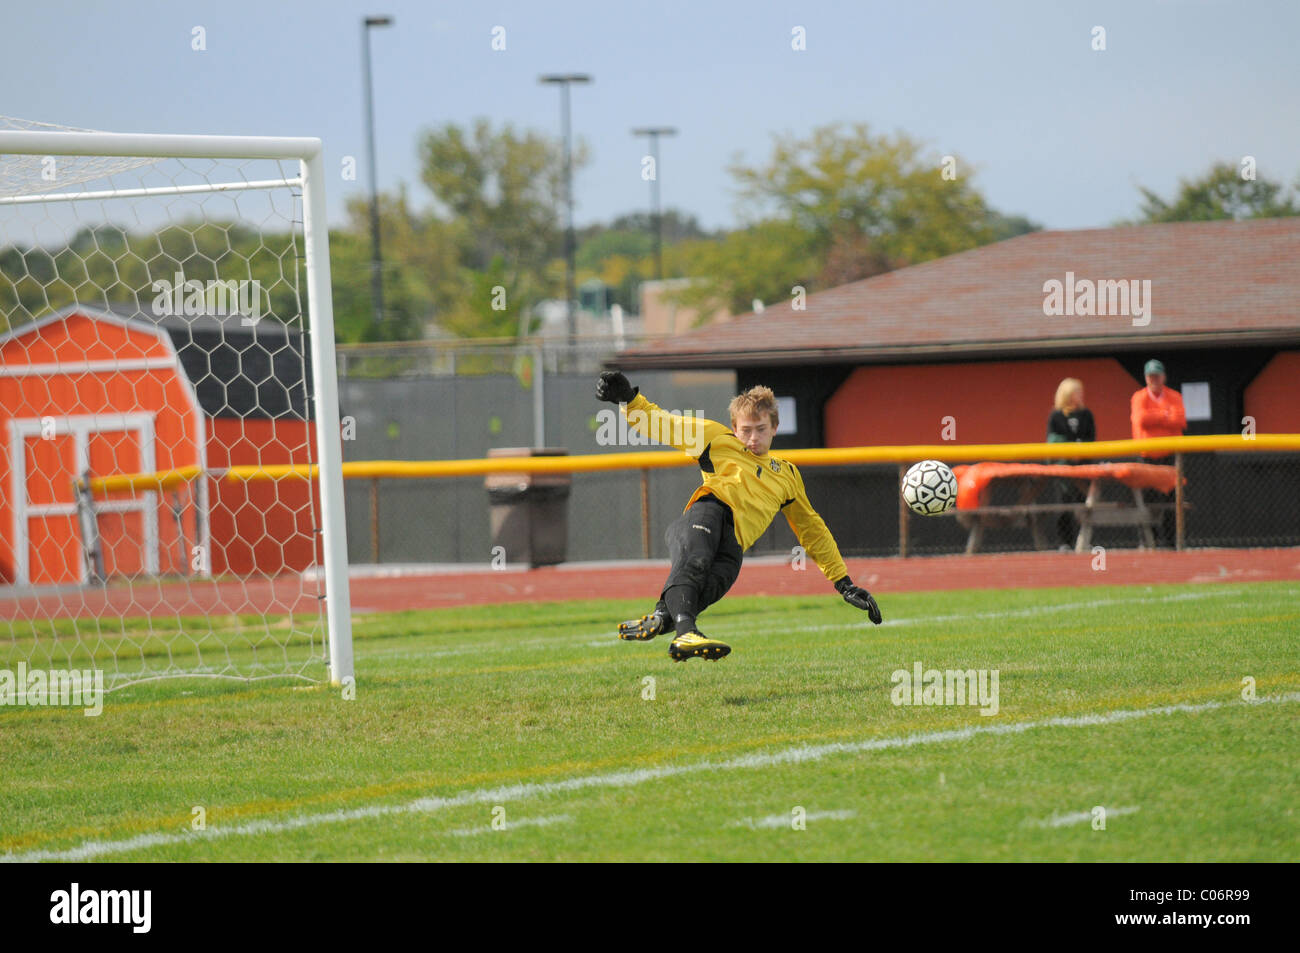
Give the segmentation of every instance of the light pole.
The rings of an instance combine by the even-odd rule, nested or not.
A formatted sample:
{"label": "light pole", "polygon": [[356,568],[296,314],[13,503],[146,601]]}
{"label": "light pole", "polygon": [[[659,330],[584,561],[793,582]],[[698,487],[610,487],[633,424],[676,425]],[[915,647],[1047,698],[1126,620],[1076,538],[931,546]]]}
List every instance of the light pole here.
{"label": "light pole", "polygon": [[569,88],[571,84],[586,84],[592,82],[592,77],[586,74],[549,74],[539,77],[540,84],[558,84],[561,90],[562,133],[563,137],[566,222],[565,231],[566,289],[566,314],[568,339],[571,348],[576,345],[576,315],[574,306],[576,298],[574,257],[575,251],[575,241],[573,223],[573,203]]}
{"label": "light pole", "polygon": [[370,48],[370,28],[392,25],[393,20],[390,16],[369,16],[362,20],[362,48],[365,94],[365,110],[367,130],[369,184],[370,190],[370,219],[372,246],[371,267],[371,279],[373,318],[377,330],[382,325],[383,313],[382,263],[379,207],[374,135],[373,97]]}
{"label": "light pole", "polygon": [[656,265],[656,279],[663,280],[662,235],[662,215],[659,182],[659,137],[676,135],[677,131],[674,127],[642,127],[631,130],[633,135],[649,137],[653,164],[653,175],[651,179],[652,211],[652,225],[654,233],[654,250]]}

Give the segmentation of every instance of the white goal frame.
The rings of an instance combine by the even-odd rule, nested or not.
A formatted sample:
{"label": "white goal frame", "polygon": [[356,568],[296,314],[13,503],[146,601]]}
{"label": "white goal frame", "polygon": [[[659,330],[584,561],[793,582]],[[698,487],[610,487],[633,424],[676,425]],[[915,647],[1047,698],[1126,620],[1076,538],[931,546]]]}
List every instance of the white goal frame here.
{"label": "white goal frame", "polygon": [[219,186],[172,186],[101,193],[54,191],[31,195],[0,197],[0,205],[10,205],[138,195],[161,195],[288,186],[301,188],[307,297],[307,327],[310,333],[324,567],[330,681],[337,686],[354,680],[353,654],[339,409],[322,145],[319,138],[102,133],[98,132],[0,130],[0,156],[11,155],[299,160],[300,178]]}

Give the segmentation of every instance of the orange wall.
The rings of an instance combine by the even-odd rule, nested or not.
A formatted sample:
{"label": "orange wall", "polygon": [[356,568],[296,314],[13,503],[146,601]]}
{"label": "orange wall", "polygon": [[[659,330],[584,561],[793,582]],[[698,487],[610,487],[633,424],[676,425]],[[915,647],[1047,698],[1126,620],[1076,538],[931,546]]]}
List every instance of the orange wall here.
{"label": "orange wall", "polygon": [[[306,480],[291,479],[275,481],[238,482],[209,480],[212,573],[271,574],[302,570],[314,563],[319,551],[313,529],[319,525],[319,496]],[[307,463],[314,454],[314,426],[301,421],[288,420],[217,418],[209,420],[208,465],[210,469],[238,465]]]}
{"label": "orange wall", "polygon": [[1043,442],[1057,386],[1064,377],[1078,377],[1084,384],[1086,405],[1093,411],[1099,440],[1130,438],[1129,400],[1140,384],[1112,358],[1090,358],[889,366],[863,366],[853,371],[825,406],[825,434],[827,447],[942,443],[943,417],[955,417],[956,443]]}
{"label": "orange wall", "polygon": [[1300,351],[1287,351],[1276,354],[1265,367],[1245,389],[1243,405],[1244,414],[1255,418],[1256,431],[1260,433],[1300,433]]}

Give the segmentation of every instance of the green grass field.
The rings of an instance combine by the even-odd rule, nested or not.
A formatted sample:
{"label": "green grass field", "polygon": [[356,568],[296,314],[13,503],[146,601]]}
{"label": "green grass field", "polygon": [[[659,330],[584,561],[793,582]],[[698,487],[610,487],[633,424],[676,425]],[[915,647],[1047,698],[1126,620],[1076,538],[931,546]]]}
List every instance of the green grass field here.
{"label": "green grass field", "polygon": [[[183,679],[136,685],[111,693],[98,719],[70,709],[0,709],[0,856],[6,859],[203,860],[1294,860],[1300,853],[1300,585],[1262,584],[880,594],[887,622],[879,628],[835,598],[728,598],[701,619],[707,634],[732,641],[735,652],[722,662],[671,663],[665,640],[622,644],[611,634],[616,621],[646,610],[641,601],[592,601],[359,616],[356,625],[358,689],[354,702],[325,685]],[[990,717],[969,706],[894,706],[890,674],[920,661],[925,668],[999,670],[999,711]],[[1107,808],[1106,830],[1093,830],[1093,807]],[[1257,702],[1242,700],[1246,676],[1254,679]],[[196,806],[205,812],[206,830],[191,829]]]}

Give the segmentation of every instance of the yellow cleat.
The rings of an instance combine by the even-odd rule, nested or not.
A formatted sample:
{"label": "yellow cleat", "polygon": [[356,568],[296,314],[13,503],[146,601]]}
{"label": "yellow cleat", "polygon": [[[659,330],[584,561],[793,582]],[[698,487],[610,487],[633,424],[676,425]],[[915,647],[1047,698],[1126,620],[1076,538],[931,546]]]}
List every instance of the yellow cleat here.
{"label": "yellow cleat", "polygon": [[671,632],[674,627],[673,619],[666,613],[660,612],[653,612],[638,619],[620,623],[618,627],[619,638],[623,640],[630,640],[647,641],[664,632]]}
{"label": "yellow cleat", "polygon": [[695,657],[713,660],[722,658],[730,653],[731,647],[723,642],[707,638],[697,631],[693,631],[677,636],[670,644],[669,653],[674,661],[683,661]]}

